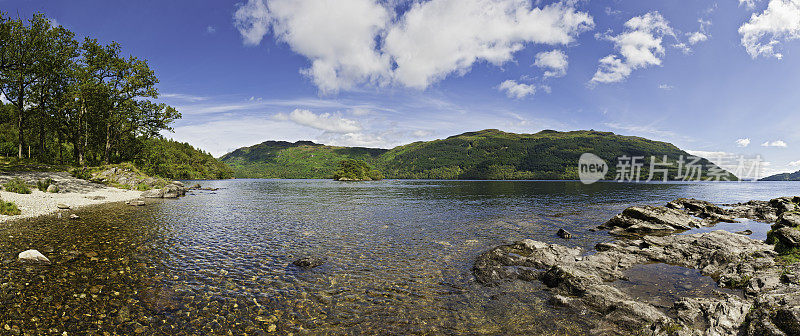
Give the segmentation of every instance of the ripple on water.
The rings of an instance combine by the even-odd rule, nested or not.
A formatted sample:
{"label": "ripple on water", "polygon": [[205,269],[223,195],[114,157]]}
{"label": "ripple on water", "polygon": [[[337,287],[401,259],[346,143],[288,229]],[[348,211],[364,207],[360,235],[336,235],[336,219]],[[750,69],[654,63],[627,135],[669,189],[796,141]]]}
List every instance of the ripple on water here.
{"label": "ripple on water", "polygon": [[[79,221],[51,217],[0,226],[0,259],[0,328],[37,334],[90,333],[195,335],[276,333],[283,334],[583,334],[588,327],[571,313],[548,306],[547,297],[536,283],[512,282],[489,288],[473,282],[470,270],[475,256],[494,246],[526,237],[590,249],[596,242],[610,239],[606,233],[589,231],[632,203],[662,204],[677,197],[696,197],[718,202],[735,202],[730,186],[678,184],[660,185],[599,184],[586,186],[573,182],[386,181],[371,183],[338,183],[324,181],[237,180],[199,182],[205,186],[223,187],[215,193],[203,192],[177,200],[165,200],[140,208],[116,204],[78,211]],[[17,252],[38,248],[54,262],[48,267],[22,266],[15,261]],[[754,185],[747,198],[766,199],[784,194],[800,194],[800,190],[770,190]],[[327,263],[311,270],[296,269],[290,262],[305,256],[326,257]],[[561,240],[554,235],[559,227],[571,231],[575,239]],[[710,287],[692,282],[693,288]]]}

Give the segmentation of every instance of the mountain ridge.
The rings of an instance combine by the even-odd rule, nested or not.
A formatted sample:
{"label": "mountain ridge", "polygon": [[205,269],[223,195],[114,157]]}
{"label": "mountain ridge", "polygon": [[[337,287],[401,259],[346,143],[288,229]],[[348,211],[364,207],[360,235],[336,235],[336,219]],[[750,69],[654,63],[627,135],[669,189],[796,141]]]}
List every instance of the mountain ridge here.
{"label": "mountain ridge", "polygon": [[[610,169],[605,179],[614,179],[617,168],[617,158],[625,156],[649,158],[654,155],[660,161],[665,155],[672,168],[667,168],[670,181],[680,179],[677,168],[680,157],[687,159],[692,155],[669,143],[633,136],[618,135],[612,132],[589,130],[565,131],[544,130],[533,134],[512,133],[494,129],[467,132],[436,140],[415,142],[389,149],[354,147],[328,146],[308,141],[289,142],[281,141],[266,141],[256,145],[238,149],[219,158],[234,169],[237,177],[272,178],[329,178],[339,161],[347,159],[363,160],[382,171],[387,178],[414,179],[486,179],[491,180],[512,179],[578,180],[578,159],[582,153],[594,153],[607,162]],[[698,163],[703,165],[701,172],[704,176],[716,171],[728,172],[731,180],[737,180],[732,174],[701,158]],[[649,177],[649,161],[640,161],[641,181]],[[654,177],[661,178],[660,172]]]}

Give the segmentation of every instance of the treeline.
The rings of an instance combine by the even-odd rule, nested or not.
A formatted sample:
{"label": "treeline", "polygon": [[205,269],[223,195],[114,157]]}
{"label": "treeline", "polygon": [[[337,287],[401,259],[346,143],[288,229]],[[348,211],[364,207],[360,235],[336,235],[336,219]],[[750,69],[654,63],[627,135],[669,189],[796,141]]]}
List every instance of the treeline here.
{"label": "treeline", "polygon": [[190,180],[195,179],[227,179],[235,177],[232,169],[223,163],[215,159],[212,155],[185,143],[157,138],[151,138],[142,142],[141,150],[133,162],[143,173],[152,176],[159,176],[170,179]]}
{"label": "treeline", "polygon": [[13,19],[0,11],[0,111],[0,155],[16,156],[46,163],[71,164],[84,166],[142,160],[140,153],[150,139],[159,137],[159,132],[170,129],[170,124],[182,116],[174,108],[152,101],[158,98],[157,77],[146,61],[135,57],[122,55],[121,46],[115,42],[105,45],[92,38],[76,39],[75,34],[61,26],[55,26],[41,13],[29,19]]}

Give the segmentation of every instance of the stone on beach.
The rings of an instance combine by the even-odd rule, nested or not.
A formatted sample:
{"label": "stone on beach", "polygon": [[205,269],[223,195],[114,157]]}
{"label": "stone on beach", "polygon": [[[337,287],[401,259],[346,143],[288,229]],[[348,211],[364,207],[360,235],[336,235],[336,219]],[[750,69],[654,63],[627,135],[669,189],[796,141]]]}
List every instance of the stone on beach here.
{"label": "stone on beach", "polygon": [[565,239],[569,239],[572,238],[572,234],[562,228],[561,228],[557,231],[557,235],[561,238]]}
{"label": "stone on beach", "polygon": [[67,210],[65,209],[70,209],[70,206],[66,204],[62,203],[58,203],[57,206],[58,209],[62,209]]}
{"label": "stone on beach", "polygon": [[69,217],[69,219],[76,220],[81,218],[79,216],[75,214],[71,214]]}
{"label": "stone on beach", "polygon": [[34,263],[49,264],[50,260],[45,256],[38,251],[33,249],[32,249],[21,252],[18,256],[18,260],[23,263]]}

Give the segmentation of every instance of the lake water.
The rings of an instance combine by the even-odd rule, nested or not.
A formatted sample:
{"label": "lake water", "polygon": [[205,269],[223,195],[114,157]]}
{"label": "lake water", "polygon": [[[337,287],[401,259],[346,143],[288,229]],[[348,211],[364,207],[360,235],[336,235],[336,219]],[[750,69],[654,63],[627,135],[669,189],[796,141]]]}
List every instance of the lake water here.
{"label": "lake water", "polygon": [[[573,314],[548,305],[548,295],[535,283],[509,283],[487,288],[474,282],[470,270],[475,257],[493,246],[527,238],[591,249],[597,242],[613,240],[606,232],[589,231],[632,204],[662,204],[679,197],[693,197],[722,204],[800,194],[800,183],[784,182],[742,183],[682,183],[650,184],[513,181],[389,181],[346,183],[321,180],[231,180],[199,182],[204,186],[222,188],[216,192],[201,191],[177,200],[156,200],[144,208],[115,204],[79,211],[80,220],[52,217],[0,225],[0,328],[4,331],[34,334],[166,334],[175,335],[220,334],[224,335],[265,334],[584,334],[587,326]],[[16,254],[31,247],[40,250],[54,262],[48,267],[24,266],[15,261]],[[312,270],[297,269],[291,262],[305,256],[325,257],[325,264]],[[560,240],[555,234],[560,227],[573,232],[574,240]],[[762,232],[767,224],[751,223],[755,232]]]}

